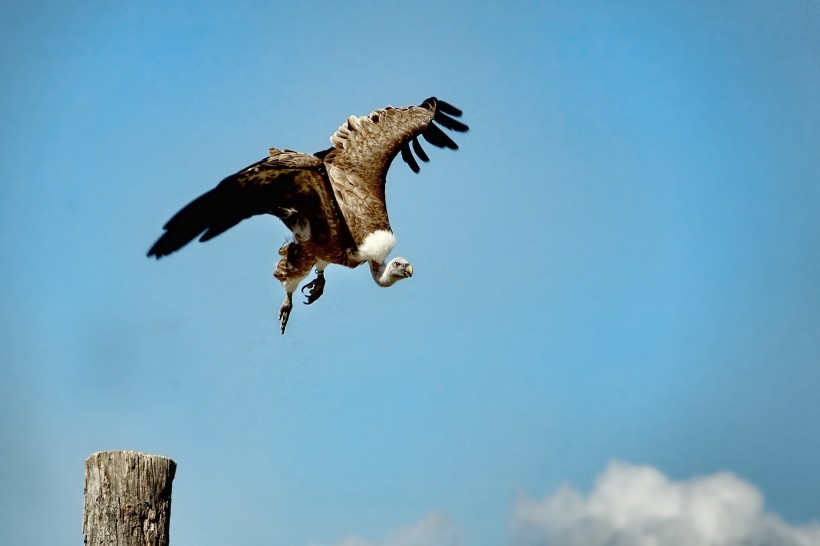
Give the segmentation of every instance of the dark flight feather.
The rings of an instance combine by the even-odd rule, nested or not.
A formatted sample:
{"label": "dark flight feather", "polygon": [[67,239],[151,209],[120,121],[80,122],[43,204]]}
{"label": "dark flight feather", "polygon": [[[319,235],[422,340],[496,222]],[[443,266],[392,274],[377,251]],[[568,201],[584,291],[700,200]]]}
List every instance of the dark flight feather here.
{"label": "dark flight feather", "polygon": [[448,115],[457,117],[461,117],[463,113],[460,109],[444,101],[436,99],[436,106],[437,110],[442,112]]}
{"label": "dark flight feather", "polygon": [[221,188],[217,187],[195,199],[172,217],[164,226],[165,232],[154,244],[148,252],[148,256],[160,258],[178,250],[208,230],[215,223],[215,219],[225,216],[219,213],[223,203],[223,198]]}
{"label": "dark flight feather", "polygon": [[447,115],[443,112],[439,110],[437,110],[434,115],[434,120],[439,123],[444,127],[451,130],[459,132],[466,132],[470,129],[467,125],[460,122]]}
{"label": "dark flight feather", "polygon": [[412,140],[413,149],[418,158],[425,162],[429,162],[430,160],[426,153],[418,141],[418,140],[415,136]]}
{"label": "dark flight feather", "polygon": [[409,144],[405,144],[401,149],[401,157],[408,165],[414,173],[420,173],[420,167],[413,156],[410,148]]}
{"label": "dark flight feather", "polygon": [[438,127],[433,123],[431,122],[423,132],[421,133],[424,139],[431,144],[440,148],[448,148],[454,150],[458,150],[458,145]]}

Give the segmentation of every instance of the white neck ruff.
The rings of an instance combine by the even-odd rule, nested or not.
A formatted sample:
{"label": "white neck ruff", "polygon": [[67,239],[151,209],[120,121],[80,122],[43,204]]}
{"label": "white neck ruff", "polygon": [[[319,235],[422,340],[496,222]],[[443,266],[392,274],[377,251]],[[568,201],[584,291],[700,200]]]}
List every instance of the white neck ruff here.
{"label": "white neck ruff", "polygon": [[395,245],[396,241],[395,235],[390,231],[384,230],[378,230],[369,234],[359,246],[356,257],[362,261],[373,261],[382,264],[390,253]]}

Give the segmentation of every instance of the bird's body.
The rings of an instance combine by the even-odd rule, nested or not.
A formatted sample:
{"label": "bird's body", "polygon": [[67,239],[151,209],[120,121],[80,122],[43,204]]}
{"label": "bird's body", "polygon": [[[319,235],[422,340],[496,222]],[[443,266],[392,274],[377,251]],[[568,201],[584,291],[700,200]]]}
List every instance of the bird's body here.
{"label": "bird's body", "polygon": [[268,157],[224,179],[215,188],[196,199],[181,210],[164,226],[165,232],[149,250],[148,255],[159,258],[178,250],[197,237],[202,241],[210,240],[246,218],[260,214],[271,214],[280,218],[293,234],[293,239],[279,249],[280,258],[273,275],[283,283],[287,295],[280,311],[280,326],[283,333],[292,307],[292,294],[315,265],[318,277],[302,289],[308,291],[308,304],[321,296],[324,285],[324,269],[330,263],[354,268],[367,261],[376,284],[387,287],[412,274],[412,267],[401,257],[385,263],[396,242],[387,213],[384,188],[387,172],[392,161],[399,152],[414,172],[420,171],[410,148],[424,161],[429,160],[416,138],[420,135],[435,146],[456,149],[457,145],[435,125],[434,121],[449,129],[462,132],[469,128],[450,116],[461,116],[461,111],[432,97],[418,106],[402,108],[386,107],[363,117],[351,117],[331,136],[332,148],[311,155],[271,147]]}

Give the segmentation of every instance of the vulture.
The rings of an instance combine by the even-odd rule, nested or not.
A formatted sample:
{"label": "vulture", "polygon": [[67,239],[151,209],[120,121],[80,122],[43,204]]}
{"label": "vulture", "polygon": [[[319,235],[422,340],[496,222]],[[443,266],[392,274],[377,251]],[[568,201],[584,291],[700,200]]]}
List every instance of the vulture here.
{"label": "vulture", "polygon": [[417,158],[426,163],[430,159],[419,142],[419,136],[435,147],[457,150],[459,146],[441,128],[457,132],[468,132],[468,126],[456,119],[463,111],[432,96],[417,106],[395,108],[388,106],[361,117],[350,116],[330,138],[332,147],[313,154],[305,154],[286,149],[270,148],[267,157],[225,178],[214,188],[195,199],[174,215],[164,226],[164,232],[146,254],[157,259],[173,253],[198,237],[201,243],[212,239],[245,219],[256,215],[269,214],[278,217],[293,234],[278,251],[280,258],[272,275],[284,285],[285,297],[279,311],[279,329],[284,334],[292,308],[293,294],[314,267],[316,277],[301,288],[308,304],[315,302],[323,293],[325,285],[324,271],[330,263],[354,268],[366,262],[377,286],[388,287],[413,275],[413,268],[405,258],[387,259],[397,241],[389,222],[385,198],[386,175],[393,159],[399,154],[412,171],[419,173]]}

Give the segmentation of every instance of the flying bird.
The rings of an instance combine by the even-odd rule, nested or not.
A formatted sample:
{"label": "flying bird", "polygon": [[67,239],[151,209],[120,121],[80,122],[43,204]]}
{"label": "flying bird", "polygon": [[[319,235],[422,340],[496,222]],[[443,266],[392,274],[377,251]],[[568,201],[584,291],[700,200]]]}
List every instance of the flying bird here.
{"label": "flying bird", "polygon": [[315,267],[316,278],[301,288],[309,305],[322,295],[325,285],[324,271],[330,263],[354,268],[366,262],[377,286],[388,287],[413,275],[413,268],[405,258],[387,259],[396,242],[388,217],[385,199],[386,175],[393,160],[398,154],[416,174],[420,169],[416,157],[425,163],[430,159],[418,141],[419,136],[435,147],[457,150],[458,146],[439,126],[452,131],[467,132],[469,127],[456,119],[463,114],[458,108],[433,97],[416,106],[395,108],[388,106],[361,117],[350,116],[330,138],[332,147],[313,154],[305,154],[286,149],[270,148],[267,157],[223,179],[216,187],[197,198],[176,213],[164,226],[164,232],[146,254],[150,257],[160,258],[178,250],[196,238],[205,243],[246,219],[256,215],[269,214],[279,217],[294,236],[278,250],[280,258],[273,274],[284,285],[285,297],[279,311],[279,327],[284,334],[292,308],[293,293]]}

